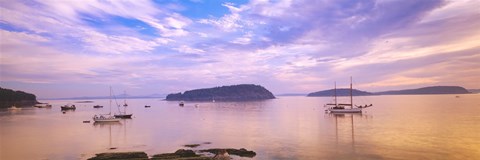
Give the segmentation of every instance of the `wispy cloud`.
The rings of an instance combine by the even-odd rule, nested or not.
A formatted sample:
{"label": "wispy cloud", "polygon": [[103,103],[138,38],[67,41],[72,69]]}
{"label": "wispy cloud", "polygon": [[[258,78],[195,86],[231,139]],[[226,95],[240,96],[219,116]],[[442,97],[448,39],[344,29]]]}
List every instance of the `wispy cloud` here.
{"label": "wispy cloud", "polygon": [[[69,82],[80,84],[119,84],[133,88],[138,92],[163,93],[201,87],[241,83],[256,83],[264,85],[275,92],[308,92],[331,87],[331,81],[346,79],[351,75],[359,86],[375,90],[431,85],[463,85],[467,87],[479,87],[475,80],[480,78],[477,61],[479,60],[480,11],[475,8],[479,1],[442,1],[438,0],[416,1],[295,1],[287,0],[273,1],[253,0],[243,3],[208,2],[196,1],[181,3],[147,1],[87,1],[0,1],[2,15],[0,21],[1,41],[1,81],[34,84],[64,84]],[[213,3],[215,8],[204,12],[212,15],[193,16],[188,11],[203,5],[208,9]],[[447,74],[442,71],[456,68]]]}

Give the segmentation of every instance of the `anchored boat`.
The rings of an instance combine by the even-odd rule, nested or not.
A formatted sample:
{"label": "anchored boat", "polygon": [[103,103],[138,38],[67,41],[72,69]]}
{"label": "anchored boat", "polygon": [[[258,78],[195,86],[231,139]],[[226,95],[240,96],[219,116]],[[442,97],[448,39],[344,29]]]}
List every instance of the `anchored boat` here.
{"label": "anchored boat", "polygon": [[111,98],[112,94],[112,90],[110,86],[110,92],[109,109],[109,113],[107,114],[103,114],[95,115],[93,116],[93,120],[96,122],[117,122],[121,119],[114,117],[116,116],[111,115],[111,106],[112,100]]}
{"label": "anchored boat", "polygon": [[[121,118],[125,119],[127,118],[131,118],[133,114],[128,114],[126,113],[126,109],[128,105],[126,102],[126,97],[125,97],[123,106],[124,108],[123,113],[120,109],[120,105],[117,104],[118,112],[119,112],[118,114],[114,114],[115,117],[117,118]],[[126,93],[123,94],[126,96]]]}
{"label": "anchored boat", "polygon": [[351,77],[350,90],[350,103],[338,103],[337,100],[336,88],[336,84],[335,82],[334,97],[334,103],[331,103],[325,104],[324,108],[325,107],[329,107],[326,111],[330,112],[331,113],[362,113],[362,109],[373,106],[372,104],[368,105],[360,106],[355,105],[355,107],[354,108],[353,101],[353,90],[352,79]]}

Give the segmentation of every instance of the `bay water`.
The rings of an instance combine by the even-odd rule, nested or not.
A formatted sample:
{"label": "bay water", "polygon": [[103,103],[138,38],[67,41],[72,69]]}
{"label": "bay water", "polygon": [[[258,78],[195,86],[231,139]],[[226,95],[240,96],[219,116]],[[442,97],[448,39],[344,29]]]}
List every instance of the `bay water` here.
{"label": "bay water", "polygon": [[[371,104],[375,106],[365,109],[362,114],[333,114],[325,113],[324,104],[332,101],[331,97],[279,97],[271,100],[247,102],[186,102],[184,107],[179,107],[178,102],[166,101],[159,99],[127,99],[128,106],[125,111],[133,114],[133,118],[122,120],[118,123],[93,123],[92,117],[96,114],[104,114],[110,112],[108,99],[94,99],[92,103],[79,103],[79,100],[42,100],[53,105],[52,109],[28,107],[18,111],[0,110],[0,159],[87,159],[100,152],[144,151],[150,156],[159,153],[173,152],[178,149],[241,148],[254,151],[258,154],[254,158],[231,156],[235,159],[480,159],[480,94],[467,94],[465,95],[401,95],[354,97],[354,104]],[[62,112],[59,106],[71,103],[78,107],[75,111]],[[185,144],[202,144],[196,148],[185,148]],[[115,114],[118,110],[115,102],[110,111]],[[93,108],[93,105],[104,105],[99,109]],[[152,106],[145,109],[145,105]]]}

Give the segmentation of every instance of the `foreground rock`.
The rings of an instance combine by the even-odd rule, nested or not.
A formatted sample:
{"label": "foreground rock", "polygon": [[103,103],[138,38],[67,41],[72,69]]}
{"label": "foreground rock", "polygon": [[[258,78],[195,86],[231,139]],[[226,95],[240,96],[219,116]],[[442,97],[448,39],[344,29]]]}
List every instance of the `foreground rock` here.
{"label": "foreground rock", "polygon": [[226,150],[228,154],[232,155],[236,155],[242,157],[247,157],[251,158],[257,155],[256,154],[254,151],[249,151],[243,148],[239,149],[227,148],[229,149],[214,148],[216,149],[212,149],[200,150],[200,152],[208,152],[213,154],[217,154],[221,152],[222,151]]}
{"label": "foreground rock", "polygon": [[120,159],[127,160],[148,160],[148,155],[144,152],[117,152],[113,153],[100,153],[95,155],[97,156],[87,159],[90,160],[116,160]]}
{"label": "foreground rock", "polygon": [[242,157],[247,157],[252,158],[256,156],[256,153],[253,151],[249,151],[243,148],[239,149],[227,148],[229,149],[215,148],[216,149],[196,150],[198,152],[206,152],[211,153],[215,155],[214,157],[209,157],[205,155],[201,154],[196,154],[194,150],[179,149],[173,153],[169,153],[155,154],[150,159],[145,152],[124,152],[102,153],[96,154],[96,156],[88,159],[89,160],[229,160],[232,158],[228,155],[234,155]]}
{"label": "foreground rock", "polygon": [[189,150],[180,149],[173,153],[166,153],[153,155],[152,160],[169,160],[173,159],[178,160],[208,160],[212,158],[207,157],[203,157],[199,155],[198,155],[194,152],[195,151]]}

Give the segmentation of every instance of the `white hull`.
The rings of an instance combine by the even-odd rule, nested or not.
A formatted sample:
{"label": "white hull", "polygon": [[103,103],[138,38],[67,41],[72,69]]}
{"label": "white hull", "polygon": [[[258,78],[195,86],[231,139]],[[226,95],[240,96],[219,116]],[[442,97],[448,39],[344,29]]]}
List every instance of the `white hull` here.
{"label": "white hull", "polygon": [[362,108],[358,108],[346,109],[337,109],[329,108],[328,111],[332,113],[362,113]]}
{"label": "white hull", "polygon": [[101,116],[94,116],[93,119],[95,122],[117,122],[121,119],[117,118],[116,118],[112,116],[107,117]]}

